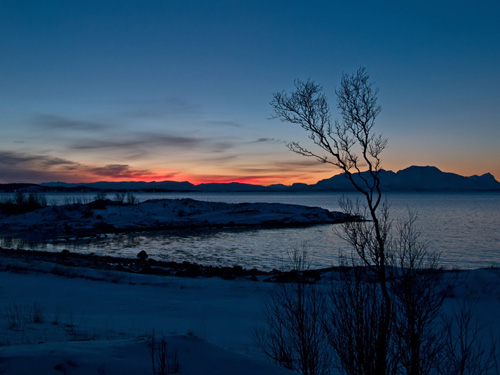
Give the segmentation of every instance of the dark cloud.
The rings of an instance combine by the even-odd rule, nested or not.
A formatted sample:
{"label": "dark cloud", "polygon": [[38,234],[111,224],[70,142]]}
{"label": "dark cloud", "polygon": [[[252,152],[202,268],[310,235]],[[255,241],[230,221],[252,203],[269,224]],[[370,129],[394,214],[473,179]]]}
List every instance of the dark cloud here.
{"label": "dark cloud", "polygon": [[253,177],[257,176],[258,175],[267,174],[281,171],[280,169],[272,167],[264,167],[260,168],[248,167],[242,167],[244,168],[239,168],[236,170],[240,173],[247,175],[253,175]]}
{"label": "dark cloud", "polygon": [[19,153],[7,151],[0,151],[0,165],[15,166],[19,164],[28,163],[32,161],[37,159],[37,156],[24,154],[25,153]]}
{"label": "dark cloud", "polygon": [[172,148],[179,149],[192,149],[196,148],[203,149],[214,152],[220,152],[232,147],[232,143],[226,142],[214,141],[210,139],[173,135],[154,133],[138,133],[120,137],[116,137],[105,139],[79,139],[74,141],[69,146],[70,149],[77,150],[116,150],[137,153],[152,152],[152,150],[158,148],[167,150]]}
{"label": "dark cloud", "polygon": [[100,139],[80,139],[73,142],[70,146],[72,149],[81,150],[108,149],[120,149],[127,150],[148,147],[164,147],[189,148],[199,147],[203,140],[194,138],[179,136],[173,136],[161,134],[135,134],[126,138]]}
{"label": "dark cloud", "polygon": [[[237,159],[240,158],[240,155],[223,155],[225,156],[220,156],[212,157],[214,156],[204,158],[203,161],[205,163],[220,163],[229,162],[229,161],[233,162]],[[193,158],[192,157],[188,159],[191,161],[199,162],[199,158],[195,157],[196,158]]]}
{"label": "dark cloud", "polygon": [[282,143],[284,142],[274,138],[259,138],[256,140],[249,143],[263,143],[267,142],[276,143]]}
{"label": "dark cloud", "polygon": [[139,180],[137,179],[145,180],[149,180],[153,179],[158,180],[164,180],[169,178],[173,178],[179,173],[175,172],[171,172],[167,174],[163,174],[159,175],[148,169],[136,169],[127,164],[109,164],[101,166],[81,166],[79,170],[81,174],[94,179],[96,178],[108,180],[124,179]]}
{"label": "dark cloud", "polygon": [[292,172],[295,173],[299,173],[295,170],[283,168],[276,166],[271,165],[264,167],[259,168],[257,167],[245,167],[237,168],[236,170],[239,174],[246,175],[250,175],[256,177],[256,176],[279,175],[287,174]]}
{"label": "dark cloud", "polygon": [[300,160],[281,161],[274,164],[279,168],[287,169],[308,168],[314,168],[323,171],[332,169],[332,166],[330,164],[326,165],[320,162],[316,159],[310,158],[304,158]]}
{"label": "dark cloud", "polygon": [[243,175],[245,176],[249,176],[253,179],[258,177],[265,178],[270,175],[274,176],[273,179],[277,176],[281,176],[283,177],[290,174],[295,175],[298,173],[304,173],[308,174],[315,173],[324,173],[331,170],[334,175],[335,171],[330,165],[326,165],[315,160],[306,160],[300,161],[280,162],[276,162],[270,161],[264,165],[261,163],[259,167],[255,167],[242,165],[237,166],[233,165],[231,168],[235,170],[235,173],[239,176]]}
{"label": "dark cloud", "polygon": [[102,131],[110,128],[111,127],[107,124],[96,122],[83,121],[77,120],[55,115],[49,115],[45,114],[43,115],[37,115],[34,122],[36,126],[44,129],[53,130],[63,130],[86,131],[92,131],[90,132]]}
{"label": "dark cloud", "polygon": [[[36,183],[52,181],[81,182],[88,182],[98,180],[154,180],[158,181],[178,178],[179,172],[174,170],[163,174],[158,174],[148,169],[137,169],[126,163],[95,165],[84,164],[61,158],[43,154],[32,154],[24,152],[0,151],[0,182],[32,182]],[[251,183],[266,183],[266,181],[275,181],[285,178],[301,181],[312,173],[328,171],[324,165],[314,160],[299,160],[287,162],[271,162],[264,167],[239,166],[235,164],[229,168],[234,172],[230,174],[192,175],[193,181],[202,182],[228,182],[235,181]],[[231,163],[239,156],[225,156],[208,158],[198,161],[199,163],[220,164]]]}
{"label": "dark cloud", "polygon": [[166,178],[175,176],[175,173],[159,176],[146,169],[135,169],[126,164],[108,164],[101,166],[86,165],[56,157],[18,152],[2,151],[0,154],[0,181],[7,182],[34,182],[36,183],[61,180],[71,182],[85,182],[96,178],[109,179],[116,179],[125,178],[136,179],[145,177],[154,178]]}
{"label": "dark cloud", "polygon": [[55,157],[44,155],[38,155],[21,152],[4,151],[0,151],[0,165],[4,165],[14,167],[21,165],[34,165],[47,167],[64,165],[69,166],[75,166],[79,164],[67,160]]}
{"label": "dark cloud", "polygon": [[316,161],[316,162],[312,164],[302,163],[298,162],[298,163],[289,162],[291,163],[278,163],[274,164],[271,168],[275,173],[292,173],[296,174],[298,173],[310,175],[315,174],[331,173],[333,175],[339,173],[339,170],[334,168],[329,164],[320,163]]}
{"label": "dark cloud", "polygon": [[179,173],[177,172],[164,173],[160,175],[145,169],[135,169],[126,164],[109,164],[98,167],[88,167],[82,171],[86,173],[100,178],[104,178],[109,180],[120,179],[134,179],[132,180],[143,179],[149,180],[153,179],[158,181],[171,179],[176,177]]}
{"label": "dark cloud", "polygon": [[67,174],[61,174],[45,171],[41,171],[29,169],[21,168],[13,168],[0,166],[0,183],[37,183],[57,181],[63,181],[67,180]]}
{"label": "dark cloud", "polygon": [[94,175],[101,176],[108,178],[132,178],[143,177],[152,174],[149,170],[140,170],[132,169],[129,165],[123,164],[109,164],[101,167],[87,168],[86,170],[90,173]]}
{"label": "dark cloud", "polygon": [[[67,132],[57,140],[68,152],[74,151],[107,152],[120,153],[128,158],[132,155],[150,155],[157,152],[164,152],[170,149],[181,150],[191,150],[196,149],[202,152],[210,152],[219,153],[235,146],[231,143],[220,138],[196,136],[194,132],[177,134],[159,131],[151,132],[136,131],[103,122],[84,121],[51,114],[43,114],[35,117],[34,123],[40,130],[48,132],[37,135],[44,138],[50,137],[54,142],[60,131],[74,131],[72,135]],[[192,110],[190,103],[178,98],[172,98],[166,101],[171,111],[178,111],[185,111]]]}
{"label": "dark cloud", "polygon": [[0,151],[0,177],[3,182],[37,182],[62,180],[70,174],[75,172],[80,166],[80,164],[68,160],[41,154],[32,154],[24,152]]}

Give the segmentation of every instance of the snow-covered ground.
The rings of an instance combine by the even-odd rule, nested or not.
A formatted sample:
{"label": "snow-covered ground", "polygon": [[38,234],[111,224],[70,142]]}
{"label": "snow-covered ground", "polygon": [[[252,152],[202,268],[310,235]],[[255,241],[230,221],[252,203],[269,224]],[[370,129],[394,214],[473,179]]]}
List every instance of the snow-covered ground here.
{"label": "snow-covered ground", "polygon": [[261,301],[272,284],[241,279],[229,282],[216,278],[184,278],[151,276],[78,268],[68,268],[48,263],[29,264],[18,260],[12,263],[4,258],[1,262],[0,283],[0,374],[152,374],[151,358],[148,347],[154,329],[157,342],[165,335],[169,352],[178,351],[179,364],[182,374],[285,374],[289,372],[272,364],[256,349],[253,339],[254,331],[261,323]]}
{"label": "snow-covered ground", "polygon": [[[70,267],[37,261],[0,258],[0,374],[152,374],[151,358],[148,348],[153,330],[157,341],[165,336],[169,353],[178,352],[179,374],[288,374],[289,372],[272,364],[257,348],[253,340],[255,329],[262,326],[262,303],[274,284],[240,278],[229,282],[218,278],[184,278],[131,274],[122,272]],[[455,279],[459,285],[450,299],[446,303],[445,310],[450,311],[464,299],[474,302],[487,334],[500,338],[500,323],[498,319],[500,308],[500,269],[483,269],[450,273],[448,277]]]}

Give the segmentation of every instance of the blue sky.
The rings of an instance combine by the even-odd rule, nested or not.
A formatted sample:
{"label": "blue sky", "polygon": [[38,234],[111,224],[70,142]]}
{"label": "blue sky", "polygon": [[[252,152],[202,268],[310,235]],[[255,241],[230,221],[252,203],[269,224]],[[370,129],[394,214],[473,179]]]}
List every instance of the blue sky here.
{"label": "blue sky", "polygon": [[266,184],[316,181],[338,173],[330,167],[289,152],[283,142],[296,140],[307,144],[307,135],[299,128],[270,119],[272,92],[292,89],[294,80],[311,78],[323,86],[335,109],[334,91],[343,72],[353,72],[363,65],[380,89],[379,99],[382,109],[376,127],[390,141],[383,157],[383,168],[397,171],[411,165],[434,165],[443,170],[468,175],[490,172],[500,179],[500,21],[500,2],[496,1],[356,1],[175,1],[126,1],[0,0],[0,182],[19,182],[123,180],[238,181]]}

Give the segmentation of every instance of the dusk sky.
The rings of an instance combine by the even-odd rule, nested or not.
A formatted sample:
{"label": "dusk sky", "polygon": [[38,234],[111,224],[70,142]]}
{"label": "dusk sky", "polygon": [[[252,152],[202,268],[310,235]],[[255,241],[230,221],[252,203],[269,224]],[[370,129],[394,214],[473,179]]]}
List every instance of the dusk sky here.
{"label": "dusk sky", "polygon": [[15,182],[157,181],[224,182],[234,181],[263,184],[303,182],[312,183],[339,173],[328,165],[289,152],[284,142],[295,141],[308,145],[308,135],[298,127],[270,119],[272,93],[293,88],[294,79],[311,79],[322,85],[336,110],[335,91],[342,75],[364,66],[379,89],[379,101],[382,107],[375,129],[390,140],[383,156],[383,168],[396,171],[414,165],[434,165],[444,171],[468,176],[490,172],[500,180],[500,1],[448,1],[430,0],[408,1],[336,1],[252,0],[244,1],[136,0],[0,0],[0,183]]}

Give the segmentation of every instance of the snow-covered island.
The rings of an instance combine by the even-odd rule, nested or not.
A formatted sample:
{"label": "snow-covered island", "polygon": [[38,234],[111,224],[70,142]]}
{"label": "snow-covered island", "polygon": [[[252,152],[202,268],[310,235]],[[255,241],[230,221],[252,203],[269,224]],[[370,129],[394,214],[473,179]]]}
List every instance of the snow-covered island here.
{"label": "snow-covered island", "polygon": [[198,201],[191,199],[158,199],[135,204],[128,204],[107,200],[97,200],[86,204],[80,203],[57,206],[49,206],[26,213],[15,215],[0,215],[0,236],[33,236],[50,239],[78,236],[89,236],[97,234],[155,230],[238,227],[276,227],[299,226],[342,222],[353,218],[340,212],[332,212],[322,208],[289,204],[269,203],[242,203],[234,204],[219,202]]}

